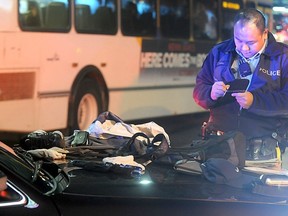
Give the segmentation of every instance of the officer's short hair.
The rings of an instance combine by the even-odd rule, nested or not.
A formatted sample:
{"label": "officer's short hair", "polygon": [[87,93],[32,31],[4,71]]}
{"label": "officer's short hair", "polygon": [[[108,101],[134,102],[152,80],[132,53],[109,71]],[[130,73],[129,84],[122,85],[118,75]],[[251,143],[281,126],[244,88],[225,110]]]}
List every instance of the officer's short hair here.
{"label": "officer's short hair", "polygon": [[262,12],[254,8],[245,8],[247,9],[240,10],[238,14],[235,16],[234,21],[234,25],[239,21],[240,21],[244,24],[249,22],[253,22],[261,32],[264,32],[267,27],[267,24],[265,16]]}

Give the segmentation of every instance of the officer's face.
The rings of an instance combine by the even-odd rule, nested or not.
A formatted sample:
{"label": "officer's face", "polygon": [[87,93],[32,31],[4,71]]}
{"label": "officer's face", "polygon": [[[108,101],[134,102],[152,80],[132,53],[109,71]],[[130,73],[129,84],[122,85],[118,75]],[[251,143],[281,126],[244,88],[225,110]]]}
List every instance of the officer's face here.
{"label": "officer's face", "polygon": [[234,39],[236,47],[237,50],[241,52],[244,57],[249,58],[253,56],[261,50],[264,45],[266,38],[267,40],[268,30],[266,30],[263,32],[260,31],[254,23],[246,23],[244,24],[239,21],[234,25]]}

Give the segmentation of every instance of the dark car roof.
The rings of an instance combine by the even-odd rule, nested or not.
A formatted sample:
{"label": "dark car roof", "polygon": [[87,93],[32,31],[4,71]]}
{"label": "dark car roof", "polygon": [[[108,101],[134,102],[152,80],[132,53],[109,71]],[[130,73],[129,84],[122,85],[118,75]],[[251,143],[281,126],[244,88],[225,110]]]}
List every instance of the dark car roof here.
{"label": "dark car roof", "polygon": [[77,169],[70,171],[70,186],[63,192],[66,194],[75,194],[102,197],[134,198],[155,199],[188,200],[217,201],[223,201],[263,203],[273,203],[286,202],[287,198],[270,196],[266,196],[254,194],[248,189],[241,189],[221,184],[217,184],[209,182],[200,175],[188,174],[179,172],[173,169],[173,166],[165,165],[157,162],[153,162],[146,167],[145,174],[136,178],[129,176],[111,172],[103,172],[81,169]]}

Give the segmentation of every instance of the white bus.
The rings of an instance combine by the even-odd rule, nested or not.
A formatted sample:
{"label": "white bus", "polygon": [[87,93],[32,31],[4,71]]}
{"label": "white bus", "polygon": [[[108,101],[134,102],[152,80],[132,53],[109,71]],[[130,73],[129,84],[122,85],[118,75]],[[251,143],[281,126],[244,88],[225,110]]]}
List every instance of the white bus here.
{"label": "white bus", "polygon": [[108,110],[127,120],[173,115],[203,111],[191,98],[196,75],[207,53],[215,43],[232,36],[233,16],[244,5],[242,0],[69,0],[0,0],[0,132],[28,132],[38,129],[48,130],[63,129],[85,129],[102,112]]}

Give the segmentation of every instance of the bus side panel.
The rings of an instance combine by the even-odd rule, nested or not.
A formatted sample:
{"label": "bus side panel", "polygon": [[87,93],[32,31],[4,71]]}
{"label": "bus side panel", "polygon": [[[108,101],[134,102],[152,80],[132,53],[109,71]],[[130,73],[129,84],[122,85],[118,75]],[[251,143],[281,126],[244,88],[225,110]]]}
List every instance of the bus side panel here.
{"label": "bus side panel", "polygon": [[[45,128],[45,130],[65,129],[67,125],[67,117],[66,113],[68,112],[68,97],[60,97],[52,98],[54,97],[51,98],[39,99],[39,116],[37,120],[39,124],[38,128],[41,129]],[[64,110],[65,114],[63,116],[63,113],[58,111],[63,110]]]}
{"label": "bus side panel", "polygon": [[[122,118],[126,120],[130,120],[139,119],[139,115],[142,118],[148,118],[160,116],[166,116],[189,113],[193,110],[193,112],[200,112],[204,111],[201,107],[196,104],[192,98],[192,94],[193,88],[189,87],[182,87],[178,89],[173,88],[163,89],[157,89],[141,91],[142,90],[130,91],[116,91],[110,92],[111,103],[110,104],[110,110],[113,112],[118,114]],[[159,102],[159,97],[161,99]],[[178,105],[181,104],[181,107]]]}
{"label": "bus side panel", "polygon": [[10,131],[30,131],[34,129],[35,121],[35,114],[37,110],[34,105],[35,105],[35,101],[30,99],[28,100],[18,100],[12,101],[14,100],[8,101],[0,101],[0,113],[5,113],[5,115],[1,114],[0,117],[0,129],[7,132]]}

